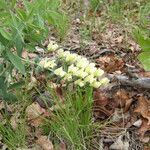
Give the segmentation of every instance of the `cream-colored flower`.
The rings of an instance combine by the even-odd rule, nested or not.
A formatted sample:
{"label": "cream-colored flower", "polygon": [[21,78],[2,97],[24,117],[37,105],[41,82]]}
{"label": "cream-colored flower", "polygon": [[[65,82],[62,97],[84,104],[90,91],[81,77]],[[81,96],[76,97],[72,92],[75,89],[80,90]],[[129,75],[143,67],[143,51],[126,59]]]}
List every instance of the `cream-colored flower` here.
{"label": "cream-colored flower", "polygon": [[94,63],[90,63],[85,69],[86,72],[90,74],[92,74],[98,69],[92,64]]}
{"label": "cream-colored flower", "polygon": [[52,52],[59,48],[59,46],[53,41],[49,41],[51,42],[49,43],[47,48],[49,52],[50,51]]}
{"label": "cream-colored flower", "polygon": [[91,82],[91,86],[95,88],[99,88],[102,84],[101,82],[95,81],[92,83]]}
{"label": "cream-colored flower", "polygon": [[109,83],[109,79],[105,77],[106,78],[102,78],[100,81],[103,86],[107,85]]}
{"label": "cream-colored flower", "polygon": [[68,73],[64,76],[64,80],[71,81],[72,79],[72,74]]}
{"label": "cream-colored flower", "polygon": [[77,55],[78,54],[69,54],[67,55],[65,60],[67,61],[65,62],[72,62],[72,63],[76,61]]}
{"label": "cream-colored flower", "polygon": [[84,80],[84,82],[87,82],[91,84],[95,81],[96,81],[96,80],[93,75],[88,75]]}
{"label": "cream-colored flower", "polygon": [[80,86],[81,87],[85,86],[84,85],[84,81],[80,79],[79,79],[74,82],[75,84]]}
{"label": "cream-colored flower", "polygon": [[86,72],[82,69],[79,70],[74,74],[78,77],[84,78],[89,74]]}
{"label": "cream-colored flower", "polygon": [[44,67],[45,69],[49,68],[53,68],[58,65],[55,63],[55,60],[50,60],[46,62],[45,61]]}
{"label": "cream-colored flower", "polygon": [[62,70],[64,69],[61,67],[57,69],[54,71],[54,74],[59,75],[57,76],[64,77],[66,74],[66,72]]}
{"label": "cream-colored flower", "polygon": [[76,61],[78,61],[82,59],[83,57],[79,55],[77,55]]}
{"label": "cream-colored flower", "polygon": [[100,68],[96,69],[96,71],[94,73],[94,75],[95,77],[99,77],[103,75],[104,73],[105,72],[101,69]]}
{"label": "cream-colored flower", "polygon": [[46,57],[45,59],[41,59],[38,65],[43,68],[44,68],[44,66],[47,61]]}
{"label": "cream-colored flower", "polygon": [[63,57],[64,52],[65,51],[61,48],[57,50],[57,53],[59,57]]}
{"label": "cream-colored flower", "polygon": [[70,52],[68,51],[64,51],[61,56],[65,58],[69,55],[70,55]]}
{"label": "cream-colored flower", "polygon": [[87,67],[89,65],[89,61],[86,59],[81,59],[76,62],[76,66],[83,69]]}
{"label": "cream-colored flower", "polygon": [[72,66],[71,64],[68,68],[68,72],[74,74],[79,70],[79,69],[72,64]]}

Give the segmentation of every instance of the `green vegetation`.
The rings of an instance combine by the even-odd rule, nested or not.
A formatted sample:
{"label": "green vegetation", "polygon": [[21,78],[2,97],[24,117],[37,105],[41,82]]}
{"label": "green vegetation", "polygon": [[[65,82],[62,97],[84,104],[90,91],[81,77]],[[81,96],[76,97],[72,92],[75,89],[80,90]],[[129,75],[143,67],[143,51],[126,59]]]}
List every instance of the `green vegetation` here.
{"label": "green vegetation", "polygon": [[[105,34],[107,27],[114,28],[110,25],[116,25],[129,39],[135,40],[139,45],[142,51],[135,52],[135,61],[138,60],[137,66],[140,67],[146,71],[150,71],[150,4],[149,0],[120,0],[91,0],[87,1],[75,0],[14,0],[10,1],[6,0],[0,0],[0,10],[1,14],[0,21],[0,119],[2,116],[2,121],[0,124],[0,133],[2,137],[2,141],[12,150],[19,148],[27,148],[31,146],[28,141],[31,135],[33,139],[33,146],[36,142],[34,135],[38,131],[42,135],[49,137],[56,149],[61,142],[64,142],[68,150],[89,150],[93,149],[98,150],[101,145],[98,142],[96,132],[100,132],[101,128],[109,122],[106,118],[105,123],[95,121],[93,108],[94,102],[93,93],[97,88],[106,87],[109,81],[103,71],[108,64],[103,60],[105,64],[102,63],[103,69],[98,68],[93,57],[87,59],[82,52],[91,41],[95,40],[94,36],[96,36],[100,42],[96,43],[98,47],[103,46],[101,42],[101,35]],[[31,111],[38,111],[33,113],[37,118],[29,118],[26,113],[27,107],[36,102],[38,105]],[[19,123],[15,122],[18,126],[14,128],[11,122],[12,116],[19,111]],[[78,44],[77,51],[67,46],[68,43]],[[71,41],[74,36],[72,34],[68,42],[68,32],[73,30],[77,36]],[[124,56],[125,52],[116,52],[115,48],[114,55]],[[42,49],[42,53],[38,53],[35,48],[37,46]],[[128,45],[123,45],[125,43],[120,43],[128,50]],[[31,56],[23,57],[24,52]],[[94,50],[97,48],[93,47],[90,49]],[[90,51],[86,56],[90,56]],[[119,31],[118,35],[121,36]],[[36,120],[33,124],[34,119]]]}
{"label": "green vegetation", "polygon": [[84,89],[79,88],[77,89],[72,93],[65,94],[63,98],[64,103],[62,105],[61,99],[57,97],[57,94],[53,93],[53,99],[58,106],[57,110],[54,113],[52,117],[48,120],[46,120],[46,124],[43,127],[44,132],[45,132],[51,136],[53,135],[57,140],[63,141],[67,142],[68,148],[73,150],[80,149],[78,150],[88,149],[90,146],[90,141],[92,137],[94,132],[93,127],[92,114],[93,96],[92,91],[93,91],[91,87],[88,87]]}

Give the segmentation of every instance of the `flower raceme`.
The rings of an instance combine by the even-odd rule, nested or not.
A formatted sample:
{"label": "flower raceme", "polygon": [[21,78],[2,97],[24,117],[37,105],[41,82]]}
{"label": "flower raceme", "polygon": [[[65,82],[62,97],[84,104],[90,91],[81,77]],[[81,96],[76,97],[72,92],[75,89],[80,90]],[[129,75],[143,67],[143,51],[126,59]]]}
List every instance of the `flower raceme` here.
{"label": "flower raceme", "polygon": [[55,60],[51,60],[47,58],[44,58],[46,59],[42,59],[39,63],[39,66],[43,68],[48,69],[48,68],[52,69],[56,66],[58,65],[55,63]]}
{"label": "flower raceme", "polygon": [[48,51],[52,52],[56,51],[59,47],[56,42],[52,41],[51,40],[47,47]]}
{"label": "flower raceme", "polygon": [[[74,53],[70,53],[69,51],[65,51],[61,48],[62,49],[58,49],[58,46],[55,45],[55,43],[50,43],[48,46],[48,50],[52,51],[52,52],[56,51],[56,55],[55,60],[49,60],[48,58],[44,59],[42,59],[39,63],[40,66],[46,69],[51,69],[55,75],[61,78],[65,81],[73,82],[74,84],[79,86],[82,87],[88,84],[89,85],[95,88],[99,88],[101,86],[106,86],[109,82],[108,78],[104,77],[104,72],[102,69],[98,68],[95,67],[95,63],[91,63],[84,57]],[[66,65],[65,68],[61,66],[62,67],[58,67],[62,63]],[[57,63],[55,62],[59,62],[59,65]]]}

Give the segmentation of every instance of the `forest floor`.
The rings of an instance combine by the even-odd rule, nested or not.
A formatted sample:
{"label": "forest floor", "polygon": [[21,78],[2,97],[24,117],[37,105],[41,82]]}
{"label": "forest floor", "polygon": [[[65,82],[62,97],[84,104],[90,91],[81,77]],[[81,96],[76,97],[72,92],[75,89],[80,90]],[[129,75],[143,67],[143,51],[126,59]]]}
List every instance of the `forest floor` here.
{"label": "forest floor", "polygon": [[[65,50],[73,52],[85,57],[90,61],[95,63],[97,68],[103,69],[110,80],[110,82],[106,88],[95,89],[93,93],[94,104],[92,110],[92,118],[98,127],[91,136],[89,143],[93,144],[89,150],[150,150],[150,72],[145,70],[138,59],[141,49],[136,40],[133,33],[137,26],[144,33],[146,37],[150,37],[150,19],[145,24],[144,20],[140,20],[144,16],[139,17],[139,8],[146,7],[150,8],[150,4],[147,0],[143,1],[131,2],[131,4],[124,4],[124,6],[118,8],[115,4],[105,5],[94,12],[92,9],[81,12],[75,2],[69,5],[73,8],[69,8],[67,3],[63,8],[68,10],[71,19],[70,28],[64,40],[60,41],[53,29],[52,32],[45,42],[45,45],[48,45],[49,41],[54,41]],[[46,118],[51,118],[56,107],[52,106],[50,93],[44,84],[50,80],[45,80],[45,73],[37,75],[33,74],[26,79],[25,87],[15,91],[20,101],[14,104],[6,104],[2,100],[0,103],[0,119],[2,123],[0,126],[1,137],[0,138],[0,149],[33,150],[58,150],[78,150],[78,149],[68,146],[68,139],[62,136],[58,137],[50,129],[50,124],[46,126]],[[28,52],[25,48],[23,54],[23,58],[27,58],[33,59],[38,55],[41,57],[52,57],[51,53],[45,53],[42,48],[38,47],[36,52]],[[57,88],[58,97],[63,96],[61,89]],[[48,104],[48,109],[42,99],[46,99]],[[37,85],[31,88],[30,83],[34,84],[35,80]],[[79,150],[84,150],[87,148],[79,148]],[[8,121],[9,119],[9,123],[5,124]],[[7,106],[7,111],[5,110]]]}

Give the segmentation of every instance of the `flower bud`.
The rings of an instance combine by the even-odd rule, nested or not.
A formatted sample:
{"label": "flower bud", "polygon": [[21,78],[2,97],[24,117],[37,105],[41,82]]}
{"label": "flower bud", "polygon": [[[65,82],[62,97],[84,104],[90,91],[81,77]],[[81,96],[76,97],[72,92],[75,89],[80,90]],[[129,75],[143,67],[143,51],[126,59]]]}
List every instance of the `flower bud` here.
{"label": "flower bud", "polygon": [[91,84],[92,87],[97,88],[98,88],[102,85],[101,82],[95,81]]}
{"label": "flower bud", "polygon": [[64,76],[64,80],[71,81],[72,79],[72,74],[68,73]]}
{"label": "flower bud", "polygon": [[64,77],[66,73],[65,70],[64,72],[62,67],[59,68],[54,71],[54,75],[55,74],[61,77]]}
{"label": "flower bud", "polygon": [[84,81],[80,79],[79,79],[74,82],[75,84],[80,86],[81,87],[85,86],[84,85]]}
{"label": "flower bud", "polygon": [[78,78],[79,77],[84,78],[89,74],[87,73],[84,71],[83,70],[83,69],[78,70],[75,74]]}
{"label": "flower bud", "polygon": [[83,69],[87,67],[89,65],[89,61],[87,60],[81,59],[77,61],[76,66]]}
{"label": "flower bud", "polygon": [[96,71],[94,73],[94,75],[95,77],[99,77],[103,75],[104,73],[105,72],[101,69],[100,68],[96,69]]}
{"label": "flower bud", "polygon": [[68,67],[68,72],[74,74],[78,71],[78,70],[77,66],[76,68],[73,64]]}
{"label": "flower bud", "polygon": [[53,41],[51,41],[48,45],[47,50],[48,48],[48,51],[52,52],[59,48],[59,46]]}
{"label": "flower bud", "polygon": [[109,79],[105,77],[106,78],[102,78],[100,81],[103,86],[107,85],[109,83]]}
{"label": "flower bud", "polygon": [[53,68],[58,65],[55,63],[55,60],[50,60],[46,62],[45,61],[44,68]]}
{"label": "flower bud", "polygon": [[97,69],[97,68],[90,64],[85,68],[85,71],[90,74],[93,74]]}
{"label": "flower bud", "polygon": [[84,82],[87,82],[91,84],[96,80],[93,75],[91,75],[87,76],[84,80]]}
{"label": "flower bud", "polygon": [[77,55],[75,54],[70,54],[66,56],[66,62],[73,62],[71,63],[75,62]]}

